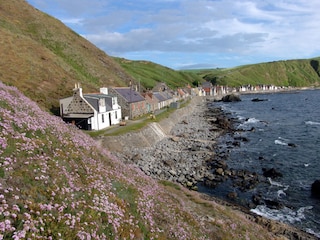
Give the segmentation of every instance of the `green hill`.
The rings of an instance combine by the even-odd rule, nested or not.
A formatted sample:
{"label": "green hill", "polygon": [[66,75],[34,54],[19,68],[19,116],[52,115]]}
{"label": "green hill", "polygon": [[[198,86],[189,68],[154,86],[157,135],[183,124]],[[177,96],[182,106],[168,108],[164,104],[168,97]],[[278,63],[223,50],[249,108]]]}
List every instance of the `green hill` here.
{"label": "green hill", "polygon": [[140,82],[140,84],[146,88],[151,89],[159,82],[165,82],[170,88],[175,89],[178,87],[184,87],[189,84],[191,86],[204,80],[201,77],[191,71],[192,72],[177,71],[152,62],[146,61],[133,61],[121,58],[114,58],[123,68],[129,75],[135,78],[136,82]]}
{"label": "green hill", "polygon": [[320,82],[320,71],[319,64],[320,58],[316,58],[314,59],[305,59],[297,60],[279,61],[249,65],[241,66],[229,69],[219,69],[195,71],[198,75],[207,80],[220,85],[237,86],[249,84],[255,85],[260,84],[271,84],[279,86],[307,87],[314,86],[319,86]]}
{"label": "green hill", "polygon": [[59,98],[71,95],[75,83],[80,83],[86,91],[96,91],[102,86],[127,86],[132,79],[112,58],[56,19],[32,7],[25,0],[12,0],[8,1],[0,1],[0,80],[7,84],[15,86],[19,89],[26,95],[47,109],[57,108]]}

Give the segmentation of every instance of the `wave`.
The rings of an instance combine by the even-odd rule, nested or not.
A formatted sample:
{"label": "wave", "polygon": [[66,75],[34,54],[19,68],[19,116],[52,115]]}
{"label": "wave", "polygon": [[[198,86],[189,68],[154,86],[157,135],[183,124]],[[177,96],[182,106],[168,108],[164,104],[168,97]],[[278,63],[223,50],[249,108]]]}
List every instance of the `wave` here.
{"label": "wave", "polygon": [[320,122],[308,121],[306,121],[305,124],[308,125],[320,125]]}
{"label": "wave", "polygon": [[285,142],[278,139],[273,142],[278,145],[282,145],[286,146],[289,144]]}
{"label": "wave", "polygon": [[256,214],[267,218],[270,219],[282,222],[287,223],[293,224],[297,222],[300,222],[305,219],[305,212],[312,209],[314,207],[310,206],[302,207],[295,211],[292,209],[285,207],[281,209],[271,209],[264,205],[258,205],[255,209],[251,209],[250,211]]}
{"label": "wave", "polygon": [[285,186],[278,182],[274,181],[269,177],[268,176],[268,180],[271,185],[280,187],[284,187],[288,188],[290,186]]}

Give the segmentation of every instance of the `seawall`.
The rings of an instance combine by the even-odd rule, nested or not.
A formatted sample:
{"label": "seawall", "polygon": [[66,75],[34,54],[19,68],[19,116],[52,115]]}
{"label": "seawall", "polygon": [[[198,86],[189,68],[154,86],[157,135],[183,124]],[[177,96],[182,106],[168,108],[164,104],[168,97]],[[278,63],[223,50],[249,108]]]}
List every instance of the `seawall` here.
{"label": "seawall", "polygon": [[150,147],[157,143],[157,142],[170,135],[171,130],[185,115],[189,114],[200,104],[205,104],[206,100],[206,97],[193,97],[188,105],[175,111],[167,118],[160,121],[149,124],[140,130],[139,131],[129,132],[123,135],[117,136],[110,136],[104,137],[98,140],[100,145],[112,152],[116,152],[129,153],[131,148],[141,148]]}

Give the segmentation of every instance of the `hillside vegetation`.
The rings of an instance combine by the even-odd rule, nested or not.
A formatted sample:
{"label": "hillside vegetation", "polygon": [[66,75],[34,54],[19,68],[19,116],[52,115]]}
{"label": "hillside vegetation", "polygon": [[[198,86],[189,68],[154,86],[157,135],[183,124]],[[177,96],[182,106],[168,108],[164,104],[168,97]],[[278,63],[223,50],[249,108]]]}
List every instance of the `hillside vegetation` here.
{"label": "hillside vegetation", "polygon": [[225,69],[199,70],[194,72],[206,80],[220,85],[237,86],[251,84],[251,85],[264,84],[272,84],[278,86],[288,86],[301,87],[320,86],[320,58],[316,58],[314,59],[309,59],[293,60],[272,62],[241,66],[235,68]]}
{"label": "hillside vegetation", "polygon": [[65,97],[71,95],[74,84],[79,82],[88,91],[96,91],[103,86],[127,86],[132,79],[112,58],[56,19],[34,8],[23,0],[12,0],[8,1],[0,1],[0,80],[7,84],[15,86],[19,89],[26,95],[47,109],[59,107],[58,102],[59,98]]}
{"label": "hillside vegetation", "polygon": [[66,125],[62,120],[43,111],[14,87],[9,87],[0,82],[0,239],[7,239],[194,239],[277,239],[274,235],[239,212],[213,202],[209,202],[175,184],[167,182],[158,183],[131,165],[126,165],[105,149],[100,148],[93,139],[71,125]]}
{"label": "hillside vegetation", "polygon": [[204,81],[200,76],[196,74],[191,71],[190,72],[176,71],[158,64],[147,61],[133,61],[121,58],[114,58],[123,68],[129,75],[135,78],[136,82],[140,83],[144,88],[151,89],[159,82],[165,82],[170,88],[175,89],[178,87],[184,87],[188,85],[192,86]]}

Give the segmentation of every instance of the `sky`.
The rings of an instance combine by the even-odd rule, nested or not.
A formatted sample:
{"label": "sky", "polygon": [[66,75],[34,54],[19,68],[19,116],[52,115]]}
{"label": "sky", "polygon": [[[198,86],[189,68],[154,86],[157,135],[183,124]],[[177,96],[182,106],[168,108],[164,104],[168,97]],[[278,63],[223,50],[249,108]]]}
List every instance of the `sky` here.
{"label": "sky", "polygon": [[320,0],[159,0],[27,0],[28,3],[42,11],[56,18],[111,56],[120,57],[132,60],[145,60],[154,62],[173,69],[228,68],[249,64],[274,61],[318,57],[320,56],[320,12]]}

